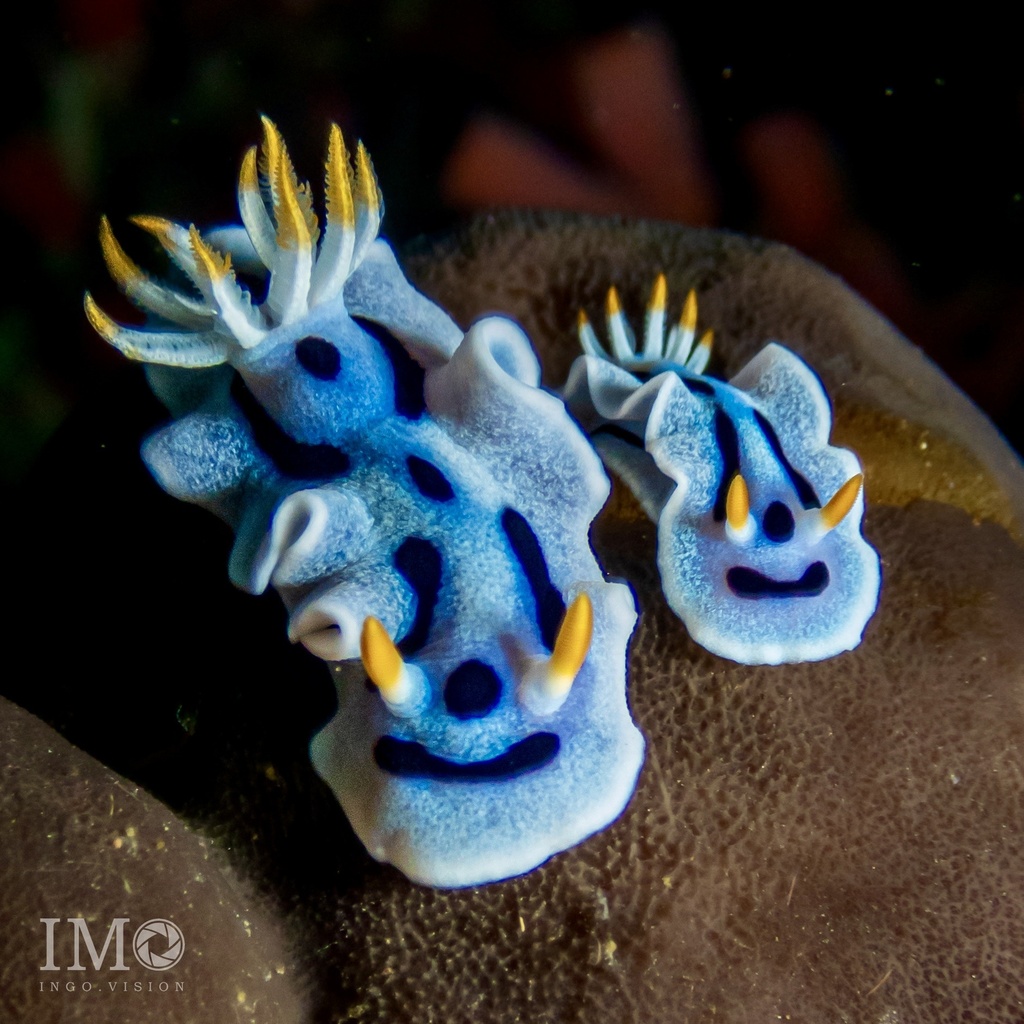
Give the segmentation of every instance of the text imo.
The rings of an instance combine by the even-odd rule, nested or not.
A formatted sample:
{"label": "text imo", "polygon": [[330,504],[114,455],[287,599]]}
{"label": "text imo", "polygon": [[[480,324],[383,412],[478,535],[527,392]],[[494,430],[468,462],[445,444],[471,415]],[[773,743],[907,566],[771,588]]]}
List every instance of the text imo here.
{"label": "text imo", "polygon": [[[82,961],[83,949],[94,970],[102,970],[111,951],[113,960],[106,969],[112,971],[126,971],[131,968],[125,961],[125,927],[131,923],[129,918],[113,918],[102,942],[102,947],[98,949],[87,920],[81,917],[39,919],[45,928],[46,959],[41,971],[86,971],[87,967]],[[184,937],[177,925],[166,919],[154,918],[145,922],[135,930],[131,946],[134,958],[140,965],[151,971],[165,971],[175,966],[184,954]],[[62,923],[69,927],[73,936],[73,960],[70,966],[62,967],[57,962],[56,950],[58,926]],[[67,938],[59,944],[66,953],[68,931],[66,927],[60,931]]]}

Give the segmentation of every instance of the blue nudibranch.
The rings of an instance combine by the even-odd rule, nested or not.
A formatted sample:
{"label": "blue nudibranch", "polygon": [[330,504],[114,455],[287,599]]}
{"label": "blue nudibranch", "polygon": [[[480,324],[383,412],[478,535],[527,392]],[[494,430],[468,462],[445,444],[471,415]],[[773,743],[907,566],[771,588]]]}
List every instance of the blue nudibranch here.
{"label": "blue nudibranch", "polygon": [[820,381],[808,365],[783,346],[771,341],[728,384],[703,374],[710,354],[711,331],[697,340],[696,294],[689,292],[679,323],[666,333],[666,281],[659,274],[648,305],[642,345],[639,350],[614,288],[609,291],[606,312],[611,355],[605,352],[584,313],[579,318],[579,338],[585,353],[573,364],[563,398],[609,464],[632,490],[658,529],[658,560],[665,597],[695,640],[710,651],[739,662],[773,664],[825,659],[856,646],[877,603],[880,584],[879,557],[862,536],[863,494],[861,466],[853,452],[830,445],[831,406]]}
{"label": "blue nudibranch", "polygon": [[[151,384],[175,418],[143,443],[143,459],[165,491],[218,513],[236,532],[229,573],[236,584],[257,594],[272,583],[290,611],[289,635],[332,665],[338,696],[338,712],[310,744],[313,766],[333,790],[369,853],[428,885],[462,886],[501,879],[529,870],[615,820],[632,793],[643,756],[643,739],[629,717],[625,696],[626,645],[637,615],[627,586],[606,582],[589,546],[588,531],[610,488],[599,459],[558,399],[539,388],[540,368],[527,338],[511,320],[489,316],[463,334],[441,309],[410,287],[388,245],[377,237],[383,205],[369,159],[360,144],[352,168],[338,127],[331,129],[326,176],[326,220],[321,232],[308,185],[299,183],[277,129],[265,118],[262,155],[251,149],[242,164],[238,196],[242,225],[206,234],[149,216],[135,222],[154,235],[194,287],[187,293],[151,280],[122,250],[104,219],[99,234],[109,269],[123,291],[155,320],[143,330],[121,327],[86,296],[86,314],[100,335],[131,358],[147,362]],[[267,279],[266,298],[257,305],[233,267]]]}

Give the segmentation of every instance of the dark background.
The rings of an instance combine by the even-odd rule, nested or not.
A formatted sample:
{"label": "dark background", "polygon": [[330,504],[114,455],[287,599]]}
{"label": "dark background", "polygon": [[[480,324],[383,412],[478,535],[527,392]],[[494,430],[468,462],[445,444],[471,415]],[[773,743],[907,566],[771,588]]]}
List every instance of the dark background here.
{"label": "dark background", "polygon": [[300,171],[319,189],[327,122],[337,120],[350,140],[361,136],[373,156],[388,207],[383,233],[398,244],[445,229],[473,208],[491,203],[547,205],[712,224],[784,240],[838,272],[922,346],[984,407],[1019,450],[1024,444],[1024,153],[1022,64],[1009,29],[997,23],[916,26],[913,36],[897,39],[887,23],[840,13],[842,33],[808,21],[747,20],[730,10],[718,15],[658,3],[603,18],[574,0],[538,0],[510,5],[434,0],[386,0],[373,4],[308,0],[163,4],[141,0],[45,0],[32,6],[28,32],[7,37],[0,75],[7,104],[0,149],[0,221],[6,246],[0,334],[0,483],[6,496],[21,482],[42,444],[72,407],[119,372],[120,357],[91,334],[80,309],[86,286],[114,316],[131,317],[105,274],[96,240],[97,218],[106,212],[128,249],[145,260],[148,246],[126,219],[143,211],[203,225],[233,218],[235,177],[243,150],[259,138],[258,112],[276,119]]}

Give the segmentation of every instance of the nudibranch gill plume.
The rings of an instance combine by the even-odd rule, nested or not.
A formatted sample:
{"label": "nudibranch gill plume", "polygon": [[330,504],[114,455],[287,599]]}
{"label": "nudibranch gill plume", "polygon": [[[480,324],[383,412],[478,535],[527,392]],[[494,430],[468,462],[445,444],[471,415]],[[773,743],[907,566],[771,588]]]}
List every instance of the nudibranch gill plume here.
{"label": "nudibranch gill plume", "polygon": [[863,476],[855,454],[829,444],[831,405],[819,379],[806,363],[782,345],[771,341],[728,383],[705,374],[713,340],[710,330],[697,339],[697,297],[690,291],[677,324],[666,331],[666,280],[659,274],[648,304],[642,342],[639,346],[613,286],[608,293],[606,314],[611,353],[605,351],[584,312],[580,313],[578,331],[584,354],[574,363],[563,393],[568,405],[609,464],[632,490],[658,528],[658,562],[665,596],[694,639],[712,652],[742,663],[761,664],[822,660],[857,646],[877,603],[880,584],[879,557],[862,536]]}
{"label": "nudibranch gill plume", "polygon": [[[445,313],[408,284],[389,245],[377,237],[383,203],[367,154],[360,144],[352,168],[339,129],[331,128],[326,175],[326,220],[321,232],[308,185],[299,183],[276,127],[264,118],[264,144],[244,157],[238,192],[242,225],[205,233],[155,218],[138,218],[193,285],[185,292],[151,280],[127,255],[103,220],[100,239],[113,278],[153,320],[143,328],[122,328],[86,296],[87,317],[106,341],[148,366],[151,385],[175,418],[143,443],[143,459],[167,493],[211,509],[236,532],[229,570],[234,583],[256,594],[273,584],[289,610],[289,636],[332,665],[338,712],[311,741],[312,765],[335,793],[367,851],[419,882],[461,887],[521,874],[607,825],[620,814],[633,790],[643,755],[643,739],[629,717],[625,692],[626,646],[637,615],[627,586],[606,581],[589,545],[588,530],[610,487],[600,461],[559,400],[540,388],[540,366],[525,334],[505,317],[484,317],[464,335]],[[267,289],[260,303],[234,273],[237,266]]]}

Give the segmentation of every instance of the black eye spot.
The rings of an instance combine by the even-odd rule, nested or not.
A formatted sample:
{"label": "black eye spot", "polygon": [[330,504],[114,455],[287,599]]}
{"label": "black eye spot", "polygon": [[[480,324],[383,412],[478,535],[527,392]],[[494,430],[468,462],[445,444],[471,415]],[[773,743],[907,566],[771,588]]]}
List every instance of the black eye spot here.
{"label": "black eye spot", "polygon": [[501,683],[494,669],[481,661],[474,659],[460,664],[449,676],[444,687],[444,699],[446,707],[453,716],[460,719],[480,718],[490,713],[498,704],[501,693]]}
{"label": "black eye spot", "polygon": [[450,483],[441,471],[431,463],[416,456],[412,455],[407,458],[406,462],[414,483],[420,492],[425,496],[435,501],[446,502],[454,498],[454,492]]}
{"label": "black eye spot", "polygon": [[309,374],[321,380],[333,380],[338,377],[341,367],[341,357],[337,348],[323,338],[315,336],[307,336],[296,343],[295,350],[297,361]]}
{"label": "black eye spot", "polygon": [[788,541],[792,538],[795,526],[793,514],[786,505],[778,501],[772,501],[766,510],[763,519],[763,530],[768,539],[776,543],[783,543]]}

